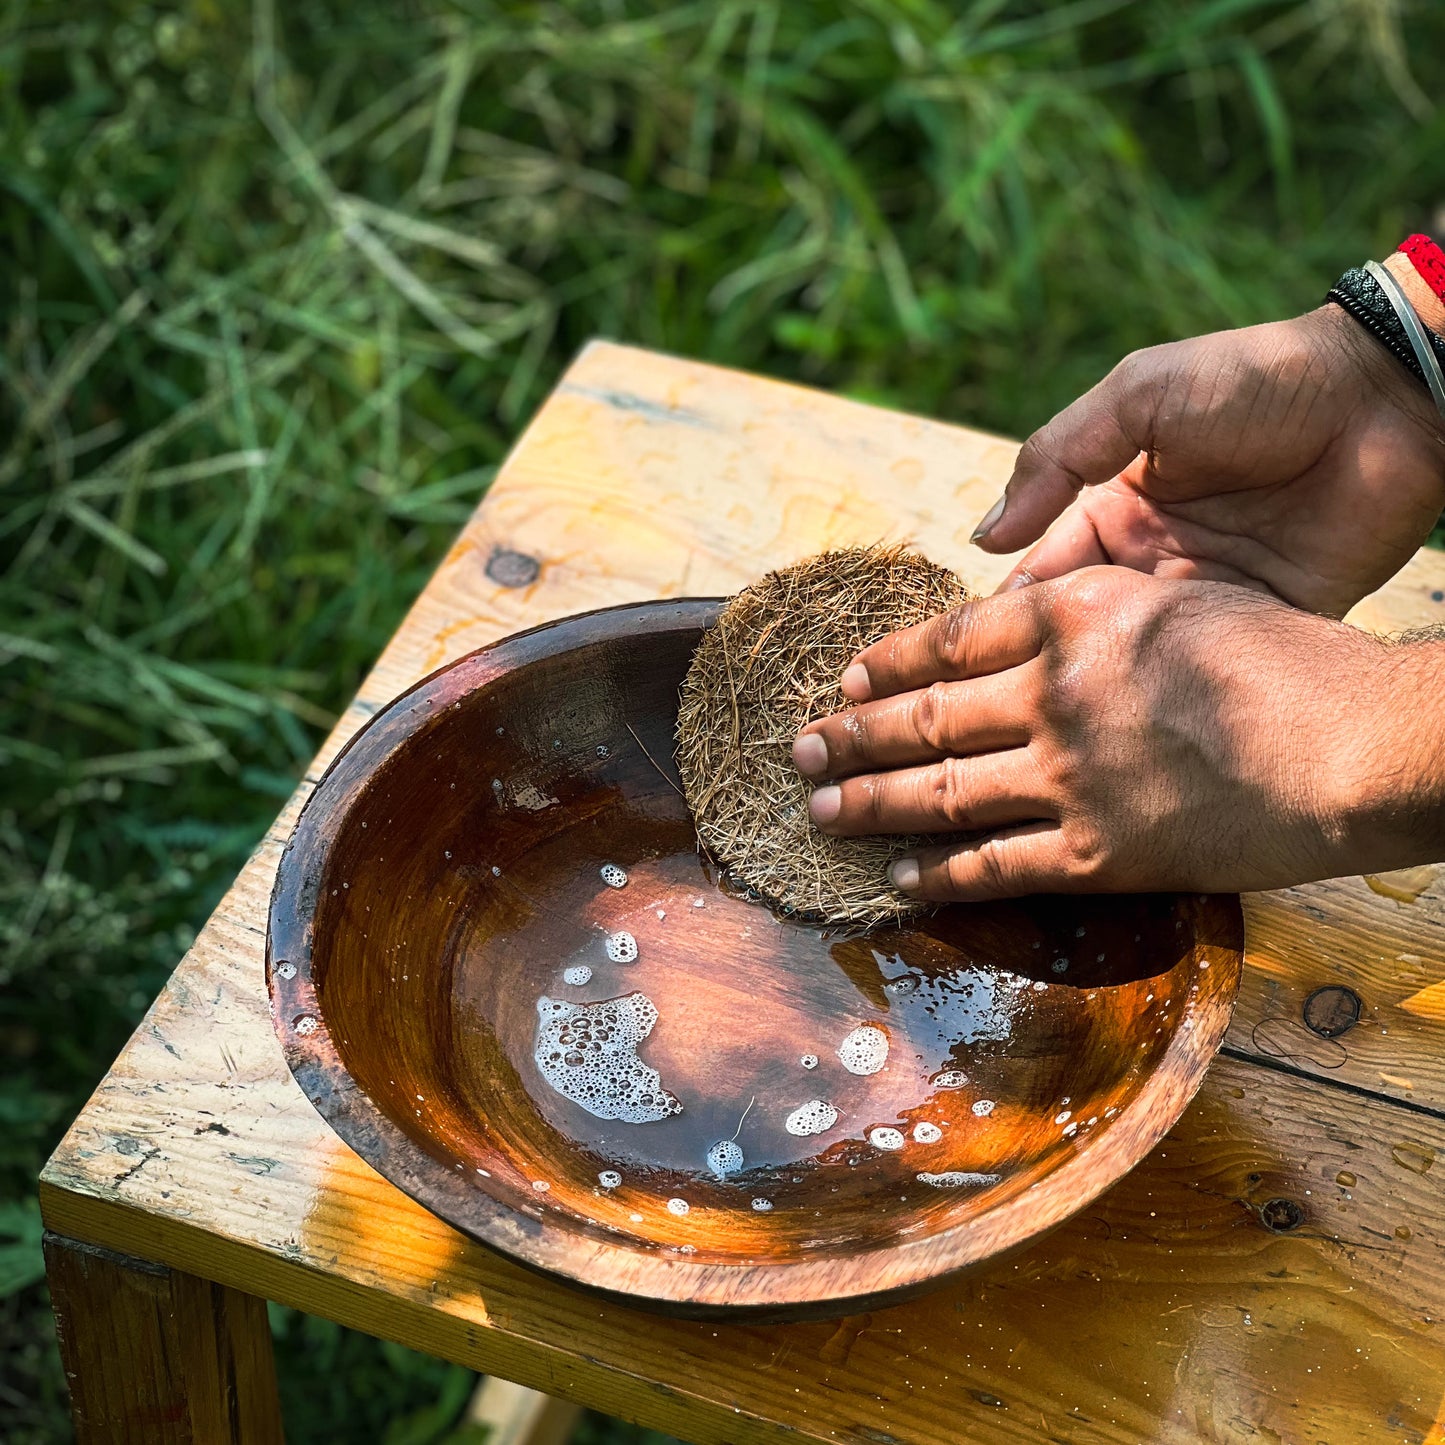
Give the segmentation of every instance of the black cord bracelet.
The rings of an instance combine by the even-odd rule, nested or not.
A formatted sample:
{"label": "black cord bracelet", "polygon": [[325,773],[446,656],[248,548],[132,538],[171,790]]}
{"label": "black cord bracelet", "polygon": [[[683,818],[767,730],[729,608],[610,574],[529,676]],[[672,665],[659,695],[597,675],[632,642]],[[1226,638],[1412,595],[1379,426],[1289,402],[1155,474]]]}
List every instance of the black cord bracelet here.
{"label": "black cord bracelet", "polygon": [[[1326,295],[1326,300],[1338,304],[1368,331],[1424,386],[1428,385],[1422,366],[1415,353],[1401,321],[1383,288],[1363,268],[1352,268],[1344,273]],[[1445,339],[1427,330],[1431,348],[1445,368]]]}

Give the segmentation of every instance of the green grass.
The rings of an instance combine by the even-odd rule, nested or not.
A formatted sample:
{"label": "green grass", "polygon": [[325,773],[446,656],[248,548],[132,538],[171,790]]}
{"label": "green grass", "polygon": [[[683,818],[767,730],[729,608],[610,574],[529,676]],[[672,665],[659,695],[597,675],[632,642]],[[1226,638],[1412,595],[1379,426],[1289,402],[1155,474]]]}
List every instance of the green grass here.
{"label": "green grass", "polygon": [[[1445,10],[1387,0],[1084,0],[1050,5],[1003,0],[776,0],[340,3],[38,3],[10,2],[0,25],[0,1058],[0,1436],[16,1445],[65,1439],[60,1379],[38,1277],[33,1179],[40,1163],[252,846],[527,418],[579,344],[599,332],[1019,434],[1039,424],[1131,347],[1307,308],[1343,267],[1434,221],[1445,190],[1445,117],[1426,98],[1445,93]],[[462,1373],[320,1323],[277,1314],[277,1330],[309,1346],[281,1353],[293,1441],[454,1442]]]}

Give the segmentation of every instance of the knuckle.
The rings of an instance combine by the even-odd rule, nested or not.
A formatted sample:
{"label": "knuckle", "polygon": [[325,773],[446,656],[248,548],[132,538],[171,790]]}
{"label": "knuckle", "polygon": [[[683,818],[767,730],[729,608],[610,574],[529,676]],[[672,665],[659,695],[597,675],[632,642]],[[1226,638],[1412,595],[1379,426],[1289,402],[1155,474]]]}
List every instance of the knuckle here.
{"label": "knuckle", "polygon": [[972,791],[968,778],[968,770],[964,759],[949,756],[940,763],[935,785],[935,810],[950,826],[961,827],[966,825],[972,813]]}
{"label": "knuckle", "polygon": [[869,777],[858,781],[858,813],[865,819],[871,830],[877,831],[881,829],[888,806],[888,795],[886,785],[879,777]]}
{"label": "knuckle", "polygon": [[[846,756],[850,760],[867,757],[873,742],[873,727],[872,716],[867,706],[853,708],[844,715],[837,755],[840,759]],[[834,744],[830,737],[829,744],[830,759],[834,758]]]}
{"label": "knuckle", "polygon": [[1070,857],[1070,871],[1080,881],[1095,881],[1103,875],[1109,860],[1109,854],[1104,833],[1096,824],[1076,822],[1066,830],[1066,840]]}
{"label": "knuckle", "polygon": [[970,604],[964,603],[942,615],[935,629],[935,642],[938,662],[946,669],[957,674],[967,673],[973,642],[973,610]]}
{"label": "knuckle", "polygon": [[960,865],[959,872],[965,876],[957,878],[960,887],[965,886],[977,891],[996,892],[1006,890],[1010,882],[1007,850],[997,839],[984,839],[977,847],[955,856]]}
{"label": "knuckle", "polygon": [[1155,360],[1160,347],[1144,347],[1134,349],[1127,353],[1118,361],[1109,374],[1108,379],[1113,385],[1126,385],[1137,380],[1141,372],[1147,370],[1151,361]]}
{"label": "knuckle", "polygon": [[1030,473],[1056,465],[1053,451],[1049,444],[1047,425],[1034,431],[1021,445],[1015,462],[1014,471],[1016,476],[1026,476]]}
{"label": "knuckle", "polygon": [[1106,384],[1115,395],[1130,392],[1149,379],[1170,371],[1179,354],[1179,342],[1167,342],[1148,347],[1138,348],[1126,354],[1116,365],[1106,379]]}
{"label": "knuckle", "polygon": [[[1053,672],[1047,699],[1047,711],[1052,721],[1070,736],[1074,734],[1077,725],[1089,712],[1091,703],[1089,674],[1086,667],[1071,663],[1057,668]],[[1072,770],[1073,760],[1070,748],[1063,748],[1055,761],[1056,776]]]}
{"label": "knuckle", "polygon": [[945,751],[947,746],[950,691],[946,683],[935,682],[918,694],[913,704],[912,726],[919,740],[935,751]]}
{"label": "knuckle", "polygon": [[1067,575],[1052,584],[1050,601],[1065,620],[1073,622],[1088,622],[1116,605],[1122,587],[1121,579],[1114,568],[1089,567]]}
{"label": "knuckle", "polygon": [[1055,745],[1041,758],[1039,766],[1043,785],[1049,796],[1057,800],[1062,804],[1075,798],[1084,779],[1076,751],[1067,745]]}

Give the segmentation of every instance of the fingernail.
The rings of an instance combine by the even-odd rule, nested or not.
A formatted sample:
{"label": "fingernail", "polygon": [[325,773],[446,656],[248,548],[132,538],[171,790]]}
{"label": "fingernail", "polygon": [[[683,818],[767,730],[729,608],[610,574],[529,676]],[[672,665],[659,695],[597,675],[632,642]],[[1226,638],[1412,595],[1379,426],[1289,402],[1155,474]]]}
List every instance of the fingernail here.
{"label": "fingernail", "polygon": [[800,774],[808,778],[816,778],[825,776],[828,765],[828,750],[824,738],[818,734],[804,734],[796,737],[792,747],[792,755],[795,766]]}
{"label": "fingernail", "polygon": [[919,887],[920,871],[918,860],[913,858],[900,858],[890,866],[889,875],[894,886],[904,891],[911,891]]}
{"label": "fingernail", "polygon": [[973,532],[970,539],[971,543],[976,544],[984,539],[1000,518],[1005,508],[1007,497],[1005,492],[994,504],[980,522]]}
{"label": "fingernail", "polygon": [[820,826],[831,823],[838,817],[841,810],[841,789],[835,785],[829,785],[814,789],[809,806],[810,818]]}
{"label": "fingernail", "polygon": [[855,662],[849,665],[842,676],[840,686],[845,697],[854,702],[865,702],[871,698],[871,682],[866,668],[863,664]]}

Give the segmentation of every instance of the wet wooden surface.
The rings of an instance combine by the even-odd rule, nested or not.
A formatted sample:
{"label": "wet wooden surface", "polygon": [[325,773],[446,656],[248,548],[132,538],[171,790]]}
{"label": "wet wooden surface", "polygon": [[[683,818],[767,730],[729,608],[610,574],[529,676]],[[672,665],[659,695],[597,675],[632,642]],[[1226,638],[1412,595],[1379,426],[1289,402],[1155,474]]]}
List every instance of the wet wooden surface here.
{"label": "wet wooden surface", "polygon": [[[271,1030],[262,969],[265,912],[280,848],[317,773],[379,705],[440,663],[529,624],[611,602],[730,592],[764,570],[831,544],[909,538],[983,588],[1008,567],[967,548],[967,534],[998,493],[1015,449],[1006,441],[652,354],[599,343],[585,351],[537,418],[283,812],[48,1165],[41,1196],[50,1228],[321,1314],[701,1442],[805,1438],[869,1442],[996,1441],[1445,1441],[1441,1152],[1445,1147],[1445,890],[1435,870],[1404,880],[1340,880],[1247,899],[1247,977],[1225,1051],[1184,1119],[1143,1165],[1063,1231],[987,1276],[844,1324],[753,1326],[671,1321],[597,1301],[520,1271],[440,1223],[362,1164],[323,1124],[292,1081]],[[1445,558],[1422,552],[1355,620],[1384,632],[1445,620]]]}

